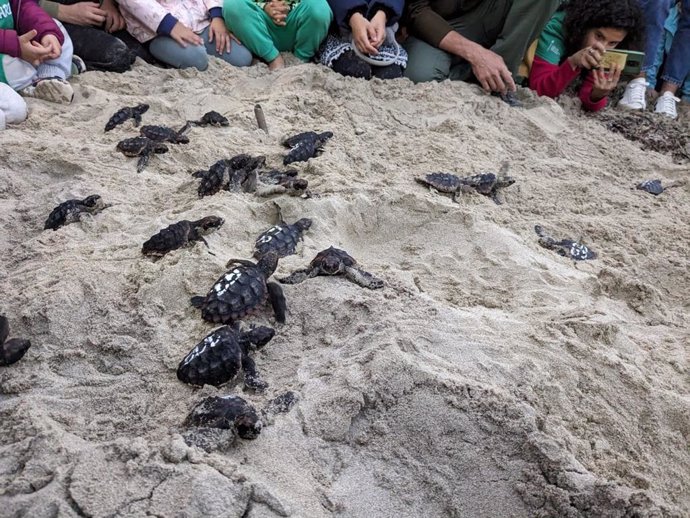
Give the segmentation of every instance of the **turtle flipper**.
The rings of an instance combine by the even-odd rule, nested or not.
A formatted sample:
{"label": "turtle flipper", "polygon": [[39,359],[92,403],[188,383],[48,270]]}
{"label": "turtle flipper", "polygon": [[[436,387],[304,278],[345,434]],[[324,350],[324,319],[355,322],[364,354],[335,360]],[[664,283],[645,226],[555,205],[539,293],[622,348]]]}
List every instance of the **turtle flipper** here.
{"label": "turtle flipper", "polygon": [[258,182],[258,171],[254,170],[247,174],[245,178],[241,183],[241,185],[243,192],[254,192],[257,190]]}
{"label": "turtle flipper", "polygon": [[151,154],[152,154],[152,150],[147,150],[139,159],[137,165],[137,172],[139,173],[143,171],[147,166],[149,162]]}
{"label": "turtle flipper", "polygon": [[345,274],[347,279],[363,287],[370,289],[378,289],[384,287],[384,282],[380,279],[365,271],[355,267],[345,267]]}
{"label": "turtle flipper", "polygon": [[256,264],[250,261],[243,259],[237,259],[233,258],[233,259],[228,260],[226,264],[226,268],[230,268],[231,265],[237,264],[245,266],[252,267],[256,266]]}
{"label": "turtle flipper", "polygon": [[190,298],[190,302],[192,306],[198,309],[204,308],[203,307],[206,301],[206,297],[202,296],[195,296]]}
{"label": "turtle flipper", "polygon": [[31,346],[30,340],[15,338],[6,341],[4,344],[0,345],[0,366],[8,366],[20,360]]}
{"label": "turtle flipper", "polygon": [[276,397],[267,403],[261,413],[265,416],[271,416],[276,414],[289,412],[299,400],[298,394],[292,391],[288,391]]}
{"label": "turtle flipper", "polygon": [[5,341],[9,335],[9,323],[8,319],[4,316],[0,314],[0,345],[2,345]]}
{"label": "turtle flipper", "polygon": [[135,127],[139,127],[142,121],[142,114],[137,111],[134,111],[133,115],[134,123],[133,123]]}
{"label": "turtle flipper", "polygon": [[283,291],[280,285],[274,282],[268,282],[267,285],[269,299],[275,314],[276,320],[280,323],[285,323],[287,307],[286,306],[286,302]]}
{"label": "turtle flipper", "polygon": [[268,383],[262,380],[256,368],[256,365],[253,359],[247,354],[243,354],[242,361],[242,367],[244,371],[244,383],[246,388],[258,391],[263,391],[268,387]]}
{"label": "turtle flipper", "polygon": [[314,277],[318,275],[318,271],[315,267],[311,269],[305,269],[297,270],[291,274],[287,277],[281,278],[277,280],[283,284],[297,284],[303,282],[308,279]]}

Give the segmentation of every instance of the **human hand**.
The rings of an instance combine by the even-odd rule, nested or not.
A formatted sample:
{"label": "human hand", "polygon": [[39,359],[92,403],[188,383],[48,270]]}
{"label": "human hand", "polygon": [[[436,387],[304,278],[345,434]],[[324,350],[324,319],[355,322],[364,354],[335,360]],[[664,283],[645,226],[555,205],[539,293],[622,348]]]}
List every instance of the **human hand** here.
{"label": "human hand", "polygon": [[49,50],[49,53],[45,59],[43,60],[54,59],[58,58],[61,54],[61,45],[59,41],[56,36],[51,34],[47,34],[41,39],[41,43],[43,47]]}
{"label": "human hand", "polygon": [[82,26],[101,26],[106,19],[107,13],[99,7],[99,4],[94,2],[81,2],[69,5],[63,4],[59,4],[58,9],[58,20]]}
{"label": "human hand", "polygon": [[197,46],[202,44],[203,42],[202,38],[200,37],[189,28],[180,22],[178,21],[173,28],[170,34],[170,37],[180,44],[183,48],[187,48],[187,44],[191,44]]}
{"label": "human hand", "polygon": [[568,58],[571,65],[577,68],[584,68],[589,70],[598,67],[605,51],[605,49],[601,43],[597,42],[594,45],[583,48]]}
{"label": "human hand", "polygon": [[238,41],[228,30],[222,18],[217,17],[212,19],[209,29],[209,42],[213,42],[215,38],[216,46],[216,50],[220,55],[224,52],[229,53],[231,50],[232,40]]}
{"label": "human hand", "polygon": [[18,37],[20,46],[20,53],[21,59],[35,66],[36,66],[46,59],[49,59],[50,50],[38,43],[31,40],[37,35],[37,30],[32,30]]}
{"label": "human hand", "polygon": [[[384,10],[379,10],[370,21],[370,41],[372,45],[378,49],[385,40],[386,36],[386,30],[387,16]],[[373,37],[371,36],[373,31]]]}
{"label": "human hand", "polygon": [[369,54],[374,55],[378,54],[377,48],[373,45],[371,40],[376,37],[375,29],[372,25],[370,21],[365,18],[361,13],[354,13],[350,18],[349,23],[352,31],[353,41],[358,50],[364,54]]}
{"label": "human hand", "polygon": [[594,80],[594,84],[590,98],[592,101],[597,102],[610,94],[616,87],[620,78],[622,70],[618,64],[614,64],[610,70],[593,70],[592,73]]}
{"label": "human hand", "polygon": [[290,9],[289,5],[281,0],[274,0],[269,2],[264,6],[264,10],[276,25],[281,26],[286,26],[286,19],[289,13]]}
{"label": "human hand", "polygon": [[508,69],[502,57],[490,50],[477,45],[478,48],[472,53],[468,59],[472,67],[474,75],[480,83],[483,89],[488,92],[499,92],[504,94],[508,91],[515,91],[516,87],[512,75]]}
{"label": "human hand", "polygon": [[106,13],[105,26],[105,30],[109,33],[117,32],[126,28],[126,22],[124,18],[121,14],[117,5],[111,0],[102,0],[101,9]]}

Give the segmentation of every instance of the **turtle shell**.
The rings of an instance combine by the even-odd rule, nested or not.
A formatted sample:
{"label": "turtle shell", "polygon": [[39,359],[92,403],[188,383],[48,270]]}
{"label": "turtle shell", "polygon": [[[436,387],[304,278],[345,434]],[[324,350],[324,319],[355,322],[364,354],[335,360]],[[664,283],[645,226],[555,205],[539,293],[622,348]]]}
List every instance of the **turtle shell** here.
{"label": "turtle shell", "polygon": [[265,277],[257,266],[237,265],[219,278],[205,297],[202,307],[202,319],[217,323],[229,323],[247,315],[266,302],[268,295]]}
{"label": "turtle shell", "polygon": [[417,178],[418,182],[432,187],[440,192],[455,193],[462,184],[461,179],[456,175],[449,173],[440,173],[438,172],[425,175],[424,177]]}
{"label": "turtle shell", "polygon": [[254,257],[258,258],[270,251],[275,251],[280,258],[294,254],[298,243],[303,233],[302,229],[296,225],[292,224],[281,224],[272,227],[261,234],[256,240],[255,245]]}
{"label": "turtle shell", "polygon": [[128,138],[121,141],[117,144],[117,149],[127,156],[138,156],[146,150],[151,143],[151,140],[145,137],[134,137],[132,138]]}
{"label": "turtle shell", "polygon": [[199,171],[192,175],[202,180],[198,188],[198,195],[201,197],[212,195],[218,193],[227,183],[226,173],[228,173],[229,164],[227,160],[219,160],[211,166],[208,171]]}
{"label": "turtle shell", "polygon": [[81,210],[81,200],[74,199],[72,200],[68,200],[60,204],[52,210],[45,223],[44,229],[49,229],[56,230],[65,225],[78,221]]}
{"label": "turtle shell", "polygon": [[498,179],[496,174],[492,173],[483,173],[459,179],[462,184],[470,186],[476,189],[480,194],[490,194],[496,186]]}
{"label": "turtle shell", "polygon": [[648,180],[644,181],[637,185],[637,189],[643,190],[651,194],[656,195],[660,195],[664,190],[660,179],[654,179],[652,180]]}
{"label": "turtle shell", "polygon": [[162,256],[171,251],[186,246],[189,242],[191,237],[195,234],[193,226],[190,221],[184,220],[173,224],[163,229],[153,236],[143,244],[142,251],[143,255]]}
{"label": "turtle shell", "polygon": [[233,379],[242,368],[242,350],[239,343],[237,330],[225,325],[209,334],[188,353],[178,366],[177,377],[181,382],[202,386],[206,384],[218,386]]}
{"label": "turtle shell", "polygon": [[221,114],[213,110],[206,113],[202,116],[201,121],[204,124],[218,127],[223,126],[229,126],[229,122],[227,118]]}
{"label": "turtle shell", "polygon": [[311,262],[309,267],[316,268],[320,268],[324,274],[333,275],[340,273],[342,267],[351,267],[357,264],[356,260],[349,255],[346,251],[331,246],[327,249],[319,252]]}
{"label": "turtle shell", "polygon": [[262,428],[262,423],[257,413],[252,405],[239,396],[230,395],[222,397],[211,396],[206,398],[196,405],[185,421],[186,426],[209,427],[223,429],[236,429],[239,436],[245,439],[253,439],[258,436]]}

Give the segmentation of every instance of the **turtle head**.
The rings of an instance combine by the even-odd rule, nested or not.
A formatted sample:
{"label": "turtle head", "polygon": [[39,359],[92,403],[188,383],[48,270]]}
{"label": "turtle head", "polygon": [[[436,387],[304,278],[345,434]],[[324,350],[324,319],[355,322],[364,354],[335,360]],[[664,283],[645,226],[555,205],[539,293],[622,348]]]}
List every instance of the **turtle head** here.
{"label": "turtle head", "polygon": [[216,216],[208,216],[194,222],[194,225],[199,231],[202,235],[207,235],[221,227],[224,223],[224,219],[220,217]]}
{"label": "turtle head", "polygon": [[244,333],[241,338],[248,341],[250,343],[255,345],[257,349],[261,348],[267,344],[274,337],[275,333],[275,329],[265,326],[257,326]]}
{"label": "turtle head", "polygon": [[318,264],[323,272],[328,275],[335,275],[341,272],[344,265],[343,263],[343,259],[340,255],[338,250],[332,246],[324,252]]}
{"label": "turtle head", "polygon": [[305,179],[298,178],[300,179],[295,179],[292,184],[293,188],[296,190],[302,191],[307,189],[308,187],[308,181]]}
{"label": "turtle head", "polygon": [[86,198],[82,202],[88,212],[94,214],[106,208],[107,207],[100,195],[91,195]]}
{"label": "turtle head", "polygon": [[279,258],[278,254],[274,251],[270,251],[263,255],[262,255],[257,264],[257,266],[261,272],[265,275],[266,278],[270,277],[275,271],[277,267]]}
{"label": "turtle head", "polygon": [[515,178],[510,176],[504,175],[506,176],[499,176],[497,180],[497,185],[500,187],[507,187],[515,183]]}
{"label": "turtle head", "polygon": [[308,230],[311,226],[313,221],[309,218],[302,218],[295,222],[295,226],[297,226],[300,230],[304,231]]}
{"label": "turtle head", "polygon": [[333,132],[327,131],[318,135],[318,139],[322,142],[326,142],[328,140],[333,137]]}
{"label": "turtle head", "polygon": [[140,115],[148,111],[149,107],[149,105],[147,104],[141,104],[134,107],[134,112]]}
{"label": "turtle head", "polygon": [[263,425],[256,414],[257,413],[245,413],[240,415],[235,419],[234,424],[236,431],[241,438],[247,440],[252,440],[257,438],[261,431]]}

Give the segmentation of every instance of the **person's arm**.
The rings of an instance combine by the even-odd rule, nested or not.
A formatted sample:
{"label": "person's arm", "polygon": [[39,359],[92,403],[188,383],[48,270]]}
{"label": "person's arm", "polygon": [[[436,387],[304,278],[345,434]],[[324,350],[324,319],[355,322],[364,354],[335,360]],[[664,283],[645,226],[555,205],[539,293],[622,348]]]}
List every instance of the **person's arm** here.
{"label": "person's arm", "polygon": [[222,9],[222,2],[219,0],[204,0],[204,4],[207,10],[209,15],[209,19],[212,20],[215,18],[223,18]]}
{"label": "person's arm", "polygon": [[593,74],[591,71],[584,81],[579,93],[579,97],[582,103],[583,108],[589,111],[596,112],[606,107],[608,97],[605,96],[598,100],[592,100],[592,93],[594,86],[594,79]]}
{"label": "person's arm", "polygon": [[402,14],[404,7],[404,0],[374,0],[369,9],[369,13],[370,17],[374,15],[379,11],[383,10],[386,14],[387,20],[387,26],[390,26],[398,22]]}
{"label": "person's arm", "polygon": [[53,18],[59,19],[58,13],[60,4],[58,2],[47,0],[40,0],[39,5],[47,14]]}
{"label": "person's arm", "polygon": [[152,31],[160,35],[170,36],[173,29],[178,22],[177,18],[170,13],[155,0],[119,0],[119,6],[127,11],[147,28]]}
{"label": "person's arm", "polygon": [[[468,41],[454,31],[451,25],[440,15],[433,10],[429,0],[411,0],[408,4],[408,8],[407,23],[410,34],[435,47],[440,47],[442,41],[449,34],[455,34],[463,40]],[[450,44],[460,52],[462,45],[462,41],[453,39],[452,41],[446,41],[446,45]]]}
{"label": "person's arm", "polygon": [[536,91],[538,95],[542,95],[554,98],[558,97],[566,88],[580,73],[580,69],[571,65],[567,59],[560,65],[553,64],[537,56],[535,56],[530,72],[529,79],[529,85],[531,89]]}
{"label": "person's arm", "polygon": [[32,30],[37,30],[37,36],[33,39],[40,42],[46,35],[52,35],[56,37],[61,46],[64,42],[64,35],[50,16],[39,6],[35,0],[21,0],[21,8],[18,13],[13,13],[16,21],[15,25],[19,34],[23,34]]}
{"label": "person's arm", "polygon": [[10,29],[0,29],[0,54],[5,54],[12,57],[20,57],[21,53],[21,49],[17,31]]}

